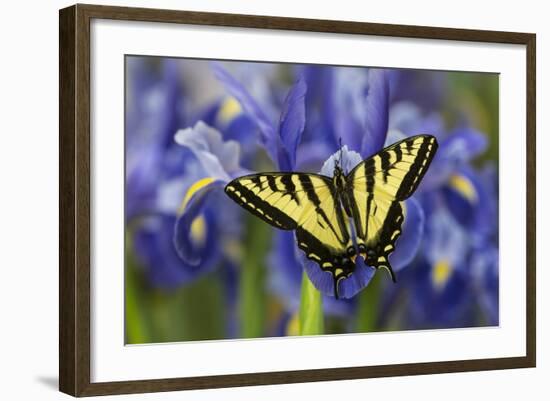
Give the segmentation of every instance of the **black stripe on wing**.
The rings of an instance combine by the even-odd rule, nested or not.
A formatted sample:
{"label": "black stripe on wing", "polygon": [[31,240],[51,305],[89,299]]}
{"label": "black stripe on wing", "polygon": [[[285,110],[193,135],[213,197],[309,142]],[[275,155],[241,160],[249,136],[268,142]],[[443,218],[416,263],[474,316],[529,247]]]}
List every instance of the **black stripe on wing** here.
{"label": "black stripe on wing", "polygon": [[337,222],[339,227],[338,232],[333,223],[329,218],[325,210],[322,208],[321,201],[314,187],[310,176],[304,174],[299,176],[300,182],[305,191],[307,198],[314,206],[315,212],[321,219],[317,218],[317,223],[321,228],[325,229],[329,228],[331,230],[335,237],[339,239],[341,243],[345,245],[348,242],[349,238],[343,219],[343,215],[340,207],[337,207],[338,203],[336,194],[333,186],[327,184],[331,198],[332,205],[336,208],[335,212],[337,217]]}
{"label": "black stripe on wing", "polygon": [[[241,206],[274,227],[285,230],[297,229],[299,213],[305,207],[309,207],[308,202],[314,203],[314,199],[318,200],[316,189],[326,187],[330,189],[332,184],[329,178],[318,174],[300,173],[286,173],[277,172],[273,173],[263,173],[244,176],[234,179],[226,185],[225,191],[228,196]],[[325,223],[336,235],[336,231],[325,214]]]}
{"label": "black stripe on wing", "polygon": [[340,251],[329,249],[324,245],[314,236],[306,230],[298,227],[296,231],[296,237],[298,246],[305,254],[307,258],[317,263],[322,270],[332,274],[334,289],[334,295],[337,300],[339,298],[338,291],[338,284],[340,280],[348,277],[355,271],[355,261],[346,252],[345,248]]}
{"label": "black stripe on wing", "polygon": [[400,141],[385,148],[356,166],[347,176],[347,184],[349,188],[355,188],[357,177],[371,181],[366,184],[371,184],[367,190],[368,191],[378,185],[383,188],[388,182],[388,176],[393,176],[393,171],[406,171],[400,182],[396,192],[392,192],[396,200],[404,200],[412,195],[418,186],[429,167],[438,148],[438,144],[436,138],[430,135],[417,135]]}
{"label": "black stripe on wing", "polygon": [[259,197],[250,189],[239,183],[237,178],[226,185],[225,192],[229,197],[242,207],[269,224],[277,228],[285,230],[293,230],[297,228],[297,223],[279,209],[273,206]]}
{"label": "black stripe on wing", "polygon": [[[402,207],[400,201],[394,201],[391,204],[386,215],[381,229],[375,238],[367,240],[367,246],[366,263],[370,266],[374,267],[378,269],[382,267],[387,269],[391,275],[392,281],[396,282],[396,278],[389,261],[389,255],[394,251],[396,242],[402,232],[402,225],[404,218]],[[369,216],[369,218],[374,218],[374,216]]]}
{"label": "black stripe on wing", "polygon": [[[409,197],[414,193],[426,172],[427,172],[433,158],[438,148],[438,144],[434,136],[425,136],[426,140],[422,142],[415,159],[408,172],[405,176],[396,195],[396,199],[403,200]],[[408,147],[412,146],[414,142],[414,137],[406,141]]]}

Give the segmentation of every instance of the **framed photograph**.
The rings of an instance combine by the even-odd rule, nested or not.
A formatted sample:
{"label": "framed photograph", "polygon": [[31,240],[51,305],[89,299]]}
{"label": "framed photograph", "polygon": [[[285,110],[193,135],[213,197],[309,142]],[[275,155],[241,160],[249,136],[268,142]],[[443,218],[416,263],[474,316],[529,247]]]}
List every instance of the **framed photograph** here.
{"label": "framed photograph", "polygon": [[516,368],[535,366],[535,34],[85,5],[75,5],[60,11],[60,391],[76,396],[147,392]]}

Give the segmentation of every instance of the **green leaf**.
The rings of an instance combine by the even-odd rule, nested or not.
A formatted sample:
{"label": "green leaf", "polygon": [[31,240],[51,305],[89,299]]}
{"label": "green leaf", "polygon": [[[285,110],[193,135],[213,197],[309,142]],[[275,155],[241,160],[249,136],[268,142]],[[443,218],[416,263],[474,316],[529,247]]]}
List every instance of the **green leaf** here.
{"label": "green leaf", "polygon": [[168,341],[226,339],[226,323],[228,308],[226,301],[226,297],[219,271],[214,271],[198,279],[189,285],[181,288],[175,293],[171,295],[167,306],[169,322],[166,337]]}
{"label": "green leaf", "polygon": [[150,336],[147,319],[143,311],[143,305],[140,301],[140,295],[141,289],[139,273],[136,268],[135,263],[128,252],[126,257],[125,278],[125,335],[127,344],[136,344],[148,342]]}
{"label": "green leaf", "polygon": [[125,269],[124,273],[125,277],[124,289],[125,307],[125,344],[132,344],[145,343],[149,341],[151,333],[150,328],[150,320],[144,304],[142,295],[145,287],[143,277],[136,260],[132,252],[133,248],[132,234],[127,231],[125,241]]}
{"label": "green leaf", "polygon": [[127,233],[125,277],[125,310],[126,344],[137,344],[199,340],[220,339],[226,338],[226,316],[227,308],[225,294],[221,279],[218,271],[213,272],[192,282],[178,288],[169,290],[152,287],[134,254],[131,234]]}
{"label": "green leaf", "polygon": [[316,335],[324,333],[324,321],[322,301],[321,293],[316,289],[309,279],[305,271],[303,273],[301,289],[301,295],[299,315],[299,335]]}

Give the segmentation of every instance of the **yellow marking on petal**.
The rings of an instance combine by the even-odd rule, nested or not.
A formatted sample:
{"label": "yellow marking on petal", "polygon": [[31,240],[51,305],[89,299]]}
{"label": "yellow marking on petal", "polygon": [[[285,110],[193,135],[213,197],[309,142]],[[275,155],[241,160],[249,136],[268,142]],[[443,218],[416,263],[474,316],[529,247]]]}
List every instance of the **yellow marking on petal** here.
{"label": "yellow marking on petal", "polygon": [[214,181],[215,181],[215,178],[209,177],[200,180],[194,183],[188,190],[185,196],[183,201],[178,210],[177,214],[180,215],[183,213],[189,201],[196,192],[210,184]]}
{"label": "yellow marking on petal", "polygon": [[297,312],[292,315],[287,324],[286,329],[286,335],[291,336],[298,336],[300,332],[300,321],[298,312]]}
{"label": "yellow marking on petal", "polygon": [[432,267],[431,276],[432,282],[437,289],[441,289],[444,288],[450,277],[452,272],[452,268],[449,262],[445,260],[440,260]]}
{"label": "yellow marking on petal", "polygon": [[469,201],[474,204],[478,199],[476,190],[471,181],[464,176],[456,174],[453,174],[449,179],[449,185],[463,196]]}
{"label": "yellow marking on petal", "polygon": [[205,242],[206,238],[206,223],[204,218],[201,214],[195,218],[191,224],[191,237],[194,243],[199,246],[203,246]]}
{"label": "yellow marking on petal", "polygon": [[227,124],[233,120],[237,116],[242,113],[242,109],[240,103],[236,99],[232,97],[228,97],[222,104],[219,109],[217,114],[217,118],[219,122],[223,124]]}

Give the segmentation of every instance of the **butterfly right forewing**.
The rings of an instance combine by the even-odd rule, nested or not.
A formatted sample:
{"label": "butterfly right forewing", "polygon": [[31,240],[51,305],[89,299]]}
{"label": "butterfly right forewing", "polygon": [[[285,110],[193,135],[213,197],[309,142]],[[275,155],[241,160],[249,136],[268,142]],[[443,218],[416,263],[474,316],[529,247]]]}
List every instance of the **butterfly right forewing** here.
{"label": "butterfly right forewing", "polygon": [[353,216],[360,243],[364,246],[365,251],[363,255],[369,265],[377,268],[385,266],[396,280],[388,259],[390,254],[395,248],[395,243],[401,233],[401,227],[404,220],[404,215],[402,202],[413,194],[426,172],[437,149],[437,142],[435,137],[427,135],[420,135],[407,138],[388,147],[357,165],[347,177],[347,186],[348,196],[353,199]]}

